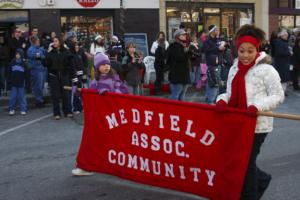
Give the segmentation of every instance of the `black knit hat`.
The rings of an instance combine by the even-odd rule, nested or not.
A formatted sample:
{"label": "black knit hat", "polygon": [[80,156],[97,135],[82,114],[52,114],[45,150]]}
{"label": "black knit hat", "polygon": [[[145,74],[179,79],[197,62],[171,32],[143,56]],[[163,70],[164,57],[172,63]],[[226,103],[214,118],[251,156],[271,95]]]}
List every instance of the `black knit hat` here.
{"label": "black knit hat", "polygon": [[218,27],[215,25],[210,25],[208,28],[209,33],[214,32],[212,31],[216,31],[214,30]]}

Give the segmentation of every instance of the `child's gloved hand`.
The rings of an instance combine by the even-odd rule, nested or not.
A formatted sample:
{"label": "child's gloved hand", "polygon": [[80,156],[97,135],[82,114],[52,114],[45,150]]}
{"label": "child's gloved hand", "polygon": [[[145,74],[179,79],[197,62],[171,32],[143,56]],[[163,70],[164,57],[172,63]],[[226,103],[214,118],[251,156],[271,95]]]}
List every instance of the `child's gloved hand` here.
{"label": "child's gloved hand", "polygon": [[256,106],[252,105],[250,105],[249,107],[248,105],[247,112],[246,110],[247,115],[253,117],[257,117],[257,114],[258,110]]}
{"label": "child's gloved hand", "polygon": [[225,112],[227,107],[227,103],[223,100],[218,100],[220,101],[216,102],[216,111],[221,113]]}
{"label": "child's gloved hand", "polygon": [[101,95],[105,95],[108,91],[109,93],[109,89],[106,88],[98,90],[98,93]]}
{"label": "child's gloved hand", "polygon": [[80,94],[80,92],[78,90],[78,86],[77,85],[73,85],[72,88],[72,95],[79,96]]}

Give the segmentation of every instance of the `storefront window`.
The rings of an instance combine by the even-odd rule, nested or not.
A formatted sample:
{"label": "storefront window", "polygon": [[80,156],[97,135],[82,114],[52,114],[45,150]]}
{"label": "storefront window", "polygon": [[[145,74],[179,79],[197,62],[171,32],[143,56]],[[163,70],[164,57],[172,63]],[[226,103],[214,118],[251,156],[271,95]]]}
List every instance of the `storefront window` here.
{"label": "storefront window", "polygon": [[252,20],[253,16],[252,11],[251,9],[243,9],[241,10],[240,11],[240,22],[239,26],[242,26],[246,24],[252,24]]}
{"label": "storefront window", "polygon": [[278,4],[279,8],[288,8],[289,6],[289,0],[279,0],[278,2],[279,6]]}
{"label": "storefront window", "polygon": [[79,41],[83,44],[88,45],[92,42],[96,35],[100,34],[104,36],[112,34],[113,30],[113,18],[111,17],[107,17],[101,18],[95,17],[77,16],[63,17],[65,16],[61,17],[61,23],[62,27],[65,27],[72,26],[74,30],[77,34],[78,40]]}
{"label": "storefront window", "polygon": [[281,15],[283,16],[279,16],[279,27],[283,27],[288,29],[296,27],[295,26],[294,21],[295,17],[293,16]]}
{"label": "storefront window", "polygon": [[241,4],[229,4],[233,7],[229,7],[219,3],[215,3],[207,4],[201,2],[189,4],[187,2],[184,7],[181,3],[171,2],[167,2],[167,17],[168,33],[169,39],[172,39],[172,32],[178,28],[181,23],[186,27],[192,29],[192,32],[199,32],[203,30],[207,31],[209,26],[213,24],[219,26],[221,31],[226,35],[232,37],[239,27],[245,24],[253,24],[253,8],[251,5]]}
{"label": "storefront window", "polygon": [[296,16],[296,27],[298,27],[299,29],[300,25],[300,16]]}

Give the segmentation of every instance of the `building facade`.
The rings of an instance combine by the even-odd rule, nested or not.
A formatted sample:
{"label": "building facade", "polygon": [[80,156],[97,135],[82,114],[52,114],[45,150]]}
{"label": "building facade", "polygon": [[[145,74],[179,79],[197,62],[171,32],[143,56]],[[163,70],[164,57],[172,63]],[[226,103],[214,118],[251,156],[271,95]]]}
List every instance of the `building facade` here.
{"label": "building facade", "polygon": [[67,27],[72,26],[74,30],[78,33],[78,40],[90,41],[98,34],[107,35],[114,34],[119,35],[123,33],[146,33],[149,41],[155,40],[156,35],[159,30],[159,0],[100,0],[0,0],[0,43],[5,44],[11,33],[14,27],[20,27],[21,30],[26,33],[33,27],[39,28],[40,35],[45,32],[49,33],[52,31],[59,33]]}
{"label": "building facade", "polygon": [[268,33],[269,29],[268,5],[269,1],[259,0],[160,0],[160,30],[167,32],[168,38],[172,38],[172,33],[178,28],[180,24],[183,24],[191,29],[198,32],[207,30],[209,25],[213,24],[219,26],[222,32],[229,37],[232,37],[238,28],[244,24],[254,23]]}
{"label": "building facade", "polygon": [[270,32],[275,31],[282,27],[287,29],[292,30],[295,28],[300,28],[300,0],[270,0],[269,9],[270,7],[270,14],[269,18],[270,24]]}

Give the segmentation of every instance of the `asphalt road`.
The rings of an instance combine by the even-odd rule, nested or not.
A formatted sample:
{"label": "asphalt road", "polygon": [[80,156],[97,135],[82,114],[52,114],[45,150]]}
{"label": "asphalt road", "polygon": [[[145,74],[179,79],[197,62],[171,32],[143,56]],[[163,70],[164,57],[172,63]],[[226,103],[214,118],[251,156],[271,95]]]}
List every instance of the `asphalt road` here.
{"label": "asphalt road", "polygon": [[[72,119],[65,118],[59,121],[54,121],[51,116],[51,107],[49,106],[43,109],[31,109],[26,117],[18,115],[12,117],[8,116],[6,111],[2,107],[0,113],[0,200],[51,200],[55,199],[62,200],[93,200],[97,199],[104,200],[186,200],[202,199],[196,196],[164,189],[147,186],[117,178],[109,175],[99,174],[93,176],[76,178],[71,176],[71,171],[75,164],[75,160],[81,137],[82,131],[82,115],[79,115]],[[262,200],[300,200],[300,122],[288,120],[275,119],[275,130],[268,137],[262,148],[259,158],[259,166],[266,171],[271,173],[273,177],[271,184]],[[300,92],[291,92],[284,103],[279,107],[278,112],[300,114]],[[193,94],[188,96],[188,101],[202,101],[203,97]]]}

